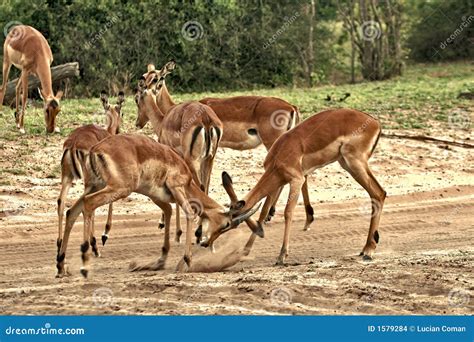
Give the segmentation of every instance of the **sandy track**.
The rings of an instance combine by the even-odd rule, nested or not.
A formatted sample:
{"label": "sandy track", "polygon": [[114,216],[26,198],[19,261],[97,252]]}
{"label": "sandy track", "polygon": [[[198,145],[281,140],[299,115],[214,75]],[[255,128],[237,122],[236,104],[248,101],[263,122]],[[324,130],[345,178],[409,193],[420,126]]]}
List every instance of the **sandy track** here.
{"label": "sandy track", "polygon": [[[0,221],[1,240],[0,277],[0,314],[11,314],[266,314],[472,314],[474,284],[472,270],[474,263],[473,186],[460,186],[388,197],[383,213],[380,232],[381,238],[373,263],[362,262],[357,255],[363,247],[368,229],[369,214],[363,210],[365,199],[355,199],[314,205],[317,218],[309,232],[302,231],[304,212],[298,207],[291,239],[290,254],[287,267],[274,267],[283,234],[283,220],[281,207],[270,225],[265,226],[266,237],[257,241],[250,256],[229,270],[218,273],[177,274],[173,270],[183,252],[183,246],[173,243],[166,271],[130,273],[126,268],[131,260],[148,261],[159,257],[163,234],[157,227],[157,215],[152,212],[116,215],[114,228],[106,247],[102,248],[102,258],[93,258],[90,279],[84,281],[79,274],[80,262],[81,224],[74,228],[67,257],[71,277],[55,279],[55,259],[56,219],[54,212],[40,216],[10,216]],[[243,226],[218,242],[218,251],[225,251],[244,244],[249,234],[248,229]],[[98,230],[102,229],[105,217],[101,215],[96,219]],[[196,254],[197,260],[209,251],[200,249]]]}

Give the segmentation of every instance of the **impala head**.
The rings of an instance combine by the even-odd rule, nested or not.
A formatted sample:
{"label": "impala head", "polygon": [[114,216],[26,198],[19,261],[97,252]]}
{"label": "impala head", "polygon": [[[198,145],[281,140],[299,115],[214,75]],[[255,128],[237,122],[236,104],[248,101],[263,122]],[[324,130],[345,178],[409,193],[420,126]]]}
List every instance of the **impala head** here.
{"label": "impala head", "polygon": [[51,95],[46,96],[40,88],[39,93],[44,103],[44,112],[46,128],[47,133],[59,132],[59,128],[55,126],[56,117],[60,111],[60,100],[63,95],[63,91],[58,91],[55,96]]}
{"label": "impala head", "polygon": [[136,123],[136,128],[143,128],[149,120],[147,113],[151,105],[153,100],[156,104],[165,83],[165,77],[175,69],[176,65],[175,61],[168,61],[160,70],[156,70],[155,66],[152,64],[147,65],[147,72],[143,74],[138,83],[137,94],[136,92],[135,100],[138,109],[138,113]]}
{"label": "impala head", "polygon": [[[195,234],[200,245],[204,247],[210,246],[222,234],[238,227],[242,223],[251,217],[260,208],[260,204],[248,209],[244,210],[245,202],[243,201],[238,201],[232,186],[232,181],[229,175],[224,171],[222,175],[223,184],[231,200],[231,205],[229,210],[225,212],[222,211],[218,212],[209,211],[211,212],[201,216],[201,222]],[[262,238],[264,233],[261,226],[257,224],[256,226],[251,225],[253,232]]]}
{"label": "impala head", "polygon": [[156,102],[156,98],[155,91],[151,89],[148,89],[145,77],[142,77],[138,83],[137,91],[135,97],[135,102],[137,106],[137,118],[135,123],[136,127],[140,129],[144,127],[149,120],[148,113]]}
{"label": "impala head", "polygon": [[107,94],[105,90],[103,90],[100,95],[100,97],[105,113],[107,121],[107,130],[110,134],[114,135],[119,133],[123,115],[122,111],[122,107],[125,100],[124,92],[122,91],[119,92],[116,105],[114,106],[109,103],[109,99]]}

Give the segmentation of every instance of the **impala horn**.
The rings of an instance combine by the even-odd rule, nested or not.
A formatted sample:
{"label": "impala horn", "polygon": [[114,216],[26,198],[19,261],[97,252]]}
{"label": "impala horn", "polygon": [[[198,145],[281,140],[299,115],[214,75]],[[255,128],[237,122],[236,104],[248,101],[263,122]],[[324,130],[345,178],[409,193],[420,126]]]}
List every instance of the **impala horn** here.
{"label": "impala horn", "polygon": [[243,213],[232,219],[232,222],[231,227],[236,227],[243,222],[253,215],[259,209],[261,205],[261,203],[259,203],[259,205]]}

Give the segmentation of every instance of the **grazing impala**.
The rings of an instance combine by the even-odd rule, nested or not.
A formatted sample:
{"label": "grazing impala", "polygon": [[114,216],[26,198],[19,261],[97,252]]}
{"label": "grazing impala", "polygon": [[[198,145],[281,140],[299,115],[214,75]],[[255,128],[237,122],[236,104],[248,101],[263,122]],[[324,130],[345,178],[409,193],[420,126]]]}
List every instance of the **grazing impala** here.
{"label": "grazing impala", "polygon": [[[62,239],[62,227],[65,202],[67,194],[74,180],[83,178],[85,189],[89,187],[89,180],[84,172],[85,168],[85,162],[91,148],[100,141],[108,137],[119,133],[121,122],[121,111],[124,100],[124,93],[120,92],[115,106],[110,105],[107,94],[103,91],[100,96],[103,107],[104,107],[107,125],[106,130],[93,124],[83,126],[74,130],[65,141],[63,145],[63,153],[61,161],[61,189],[58,201],[58,238],[57,240],[58,252],[61,245]],[[109,206],[108,216],[104,234],[101,238],[104,245],[112,223],[112,202]],[[99,257],[99,252],[97,246],[93,230],[90,237],[90,244],[95,255]]]}
{"label": "grazing impala", "polygon": [[[257,225],[261,225],[282,186],[289,183],[290,187],[289,197],[285,210],[285,230],[283,243],[277,264],[283,264],[288,254],[290,232],[294,208],[306,176],[315,170],[333,162],[338,161],[368,193],[372,202],[372,213],[369,231],[366,243],[361,253],[364,259],[371,259],[379,239],[378,228],[382,209],[386,193],[373,175],[368,165],[368,161],[375,148],[381,133],[381,128],[379,122],[367,114],[352,109],[335,109],[321,112],[313,116],[280,137],[271,148],[264,162],[265,172],[251,191],[241,201],[237,201],[230,177],[223,175],[224,186],[230,195],[232,204],[231,208],[237,212],[246,212],[262,199],[267,197]],[[224,230],[204,228],[198,232],[198,238],[204,241],[203,245],[210,245]],[[252,235],[246,247],[249,250],[256,236]]]}
{"label": "grazing impala", "polygon": [[[224,130],[220,146],[240,150],[253,149],[263,144],[268,151],[278,137],[292,128],[300,122],[300,115],[296,107],[279,98],[259,96],[239,96],[228,98],[206,98],[199,101],[212,108],[224,125]],[[155,92],[156,102],[162,113],[167,113],[174,103],[165,83],[165,77],[175,69],[175,61],[170,61],[158,72],[152,64],[148,65],[148,71],[143,76],[150,84],[154,77],[160,80],[153,89]],[[314,220],[314,212],[309,199],[307,180],[306,178],[302,189],[306,213],[306,230]],[[140,112],[135,125],[142,129],[150,118],[147,111]],[[275,212],[275,203],[273,203],[266,220],[269,221]]]}
{"label": "grazing impala", "polygon": [[[25,133],[24,126],[24,116],[27,104],[28,88],[28,76],[30,73],[36,75],[39,79],[41,83],[41,87],[40,94],[44,102],[44,114],[47,133],[59,132],[59,128],[55,126],[56,117],[60,110],[59,102],[64,92],[59,91],[55,96],[53,92],[50,66],[53,60],[52,53],[47,41],[41,33],[32,27],[23,25],[19,25],[14,27],[8,34],[5,41],[3,49],[3,81],[0,90],[0,108],[2,105],[8,80],[9,72],[12,64],[21,70],[21,75],[16,87],[16,107],[15,118],[17,127],[21,133]],[[20,91],[22,96],[21,110],[19,105]]]}
{"label": "grazing impala", "polygon": [[[209,106],[196,102],[188,102],[172,106],[165,116],[158,106],[155,99],[155,88],[160,86],[164,79],[160,77],[151,77],[140,79],[135,99],[138,108],[139,118],[146,115],[151,121],[159,142],[172,147],[181,154],[188,165],[195,181],[206,193],[208,192],[213,163],[222,134],[223,126],[220,120]],[[179,217],[179,208],[177,205],[176,220],[176,241],[179,242],[182,232]],[[159,227],[164,226],[163,221]]]}
{"label": "grazing impala", "polygon": [[92,147],[86,161],[86,172],[90,180],[84,193],[67,212],[64,236],[57,258],[58,277],[65,275],[65,255],[71,230],[79,214],[83,211],[84,221],[84,239],[81,246],[83,265],[80,271],[85,278],[88,274],[90,254],[89,248],[90,244],[89,240],[93,229],[93,213],[95,209],[101,206],[129,196],[133,192],[139,193],[148,197],[165,212],[165,231],[161,257],[156,261],[149,264],[133,267],[132,270],[158,270],[164,267],[170,247],[169,234],[171,211],[170,203],[176,202],[187,214],[186,246],[184,257],[178,265],[178,270],[182,271],[191,266],[192,219],[191,213],[200,217],[202,226],[214,230],[229,229],[236,226],[251,216],[258,208],[251,209],[246,212],[240,210],[238,215],[234,215],[232,211],[225,211],[223,207],[206,195],[194,181],[193,176],[187,164],[179,154],[170,147],[156,142],[150,138],[144,136],[123,134],[109,137]]}

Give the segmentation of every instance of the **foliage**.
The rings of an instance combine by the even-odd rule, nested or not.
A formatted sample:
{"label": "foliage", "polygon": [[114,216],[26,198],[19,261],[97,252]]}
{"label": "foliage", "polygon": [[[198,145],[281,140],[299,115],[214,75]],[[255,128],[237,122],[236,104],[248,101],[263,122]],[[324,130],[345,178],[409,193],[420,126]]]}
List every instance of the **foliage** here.
{"label": "foliage", "polygon": [[454,1],[436,0],[428,2],[422,1],[414,1],[411,7],[413,15],[413,26],[411,30],[407,41],[407,45],[410,50],[410,57],[417,61],[444,61],[462,59],[474,58],[474,2],[470,0],[458,0]]}

